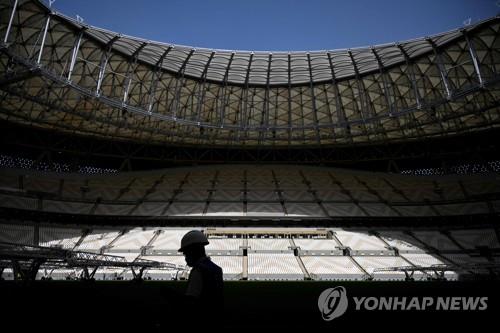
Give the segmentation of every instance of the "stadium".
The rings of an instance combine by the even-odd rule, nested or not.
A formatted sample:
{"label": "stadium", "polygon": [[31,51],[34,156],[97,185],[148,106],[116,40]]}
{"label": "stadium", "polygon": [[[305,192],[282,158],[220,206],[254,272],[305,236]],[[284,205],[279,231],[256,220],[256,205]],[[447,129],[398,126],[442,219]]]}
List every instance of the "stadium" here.
{"label": "stadium", "polygon": [[[0,2],[0,120],[2,144],[0,154],[0,289],[12,307],[10,314],[29,303],[26,311],[41,320],[56,307],[67,321],[70,313],[87,311],[129,314],[140,322],[120,324],[162,328],[165,323],[146,321],[176,307],[154,295],[163,289],[183,289],[190,272],[178,250],[181,238],[188,230],[201,229],[208,238],[207,254],[224,272],[228,323],[237,328],[240,321],[286,326],[285,316],[299,316],[294,325],[327,325],[317,308],[318,297],[323,289],[341,284],[356,295],[439,295],[490,296],[490,315],[499,302],[492,297],[500,269],[500,157],[498,143],[500,136],[500,17],[494,17],[454,30],[412,40],[362,48],[307,52],[254,52],[196,48],[146,40],[94,27],[55,11],[40,1],[4,0]],[[94,319],[107,327],[107,318]],[[357,319],[351,312],[342,320]],[[59,307],[72,303],[72,310]],[[363,313],[368,320],[376,315]]]}

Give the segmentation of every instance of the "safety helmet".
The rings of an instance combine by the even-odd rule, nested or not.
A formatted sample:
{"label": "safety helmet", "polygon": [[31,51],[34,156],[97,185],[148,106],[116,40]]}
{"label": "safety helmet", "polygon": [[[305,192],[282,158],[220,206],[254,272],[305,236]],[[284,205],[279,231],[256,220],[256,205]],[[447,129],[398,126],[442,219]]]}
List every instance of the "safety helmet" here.
{"label": "safety helmet", "polygon": [[184,235],[181,241],[181,246],[179,250],[178,251],[183,253],[185,249],[190,246],[196,244],[202,245],[204,246],[209,244],[207,237],[200,231],[198,230],[194,230],[190,231]]}

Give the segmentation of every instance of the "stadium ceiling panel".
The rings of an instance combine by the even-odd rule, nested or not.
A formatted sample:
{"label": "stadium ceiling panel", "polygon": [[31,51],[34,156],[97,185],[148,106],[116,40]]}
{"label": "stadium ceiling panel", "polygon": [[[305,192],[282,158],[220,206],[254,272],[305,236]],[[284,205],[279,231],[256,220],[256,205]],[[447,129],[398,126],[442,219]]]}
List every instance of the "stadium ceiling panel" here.
{"label": "stadium ceiling panel", "polygon": [[51,10],[39,1],[18,0],[0,2],[0,110],[0,117],[9,121],[93,136],[112,137],[137,141],[189,145],[249,147],[265,145],[275,147],[333,146],[337,145],[397,141],[483,130],[499,126],[499,109],[500,19],[496,17],[452,31],[403,42],[359,48],[302,52],[258,52],[206,49],[156,42],[120,34],[88,25]]}

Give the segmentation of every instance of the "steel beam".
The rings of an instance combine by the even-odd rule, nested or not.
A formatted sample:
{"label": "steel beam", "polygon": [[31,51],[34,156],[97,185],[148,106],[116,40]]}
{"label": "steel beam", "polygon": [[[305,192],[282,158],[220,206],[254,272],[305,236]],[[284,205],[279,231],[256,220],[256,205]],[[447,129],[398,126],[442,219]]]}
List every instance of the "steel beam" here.
{"label": "steel beam", "polygon": [[153,105],[156,92],[157,84],[159,80],[160,76],[160,75],[157,74],[161,71],[163,61],[168,54],[171,50],[173,46],[169,46],[160,57],[158,61],[155,65],[154,70],[152,76],[150,87],[150,93],[148,106],[147,111],[150,115],[151,114]]}
{"label": "steel beam", "polygon": [[128,96],[132,80],[131,75],[131,73],[132,61],[134,66],[137,64],[138,57],[140,53],[143,49],[145,47],[150,43],[146,42],[143,42],[134,52],[129,60],[127,70],[126,77],[125,81],[126,80],[124,92],[122,102],[124,105],[127,104]]}
{"label": "steel beam", "polygon": [[[250,77],[251,67],[253,59],[254,53],[251,53],[249,58],[248,65],[247,67],[245,80],[244,87],[242,90],[242,100],[241,98],[242,106],[242,113],[240,129],[244,131],[246,137],[247,130],[248,104],[249,81]],[[243,100],[243,94],[245,95]]]}
{"label": "steel beam", "polygon": [[7,44],[10,32],[15,14],[17,9],[18,1],[19,0],[15,0],[14,3],[12,11],[10,17],[9,22],[7,26],[6,32],[4,38],[4,44]]}
{"label": "steel beam", "polygon": [[37,61],[38,64],[40,65],[44,46],[48,29],[49,26],[52,13],[47,14],[47,18],[46,22],[42,39],[38,56]]}
{"label": "steel beam", "polygon": [[477,55],[476,51],[473,44],[470,40],[469,36],[465,30],[462,31],[462,32],[467,43],[467,44],[471,58],[473,62],[475,71],[480,85],[482,88],[484,85],[484,83],[481,72]]}
{"label": "steel beam", "polygon": [[68,81],[71,80],[71,76],[73,72],[76,61],[80,46],[81,40],[83,36],[83,30],[86,28],[83,28],[80,32],[74,44],[71,57],[70,64],[67,77]]}
{"label": "steel beam", "polygon": [[108,42],[106,46],[106,50],[102,53],[99,69],[99,73],[97,85],[96,90],[96,95],[99,96],[102,83],[109,58],[109,53],[111,52],[112,46],[121,36],[120,35],[116,35]]}
{"label": "steel beam", "polygon": [[361,107],[359,111],[363,124],[367,124],[366,123],[365,111],[368,111],[367,103],[364,98],[365,90],[363,86],[362,85],[360,75],[358,69],[358,67],[356,63],[351,50],[348,50],[348,54],[351,60],[355,75],[355,78],[359,94],[358,96],[360,101]]}
{"label": "steel beam", "polygon": [[287,87],[288,95],[288,130],[287,128],[288,136],[288,144],[291,145],[292,137],[292,95],[291,91],[292,89],[291,74],[292,70],[291,67],[291,55],[292,54],[288,53],[288,83]]}
{"label": "steel beam", "polygon": [[319,130],[319,125],[317,115],[316,100],[314,91],[313,78],[312,67],[310,55],[311,54],[307,53],[307,57],[309,70],[310,78],[309,86],[311,93],[311,100],[313,116],[315,124],[316,138],[317,143],[320,144],[321,140]]}
{"label": "steel beam", "polygon": [[394,44],[397,46],[403,56],[404,56],[406,65],[410,75],[410,83],[411,83],[414,94],[415,100],[416,98],[417,109],[421,109],[422,105],[420,96],[418,91],[418,87],[416,83],[416,79],[413,67],[415,65],[414,64],[410,62],[410,58],[406,51],[402,46],[402,45],[398,43]]}
{"label": "steel beam", "polygon": [[209,67],[212,60],[215,55],[215,52],[211,52],[211,53],[202,73],[201,79],[202,79],[200,83],[199,83],[197,107],[196,110],[196,117],[198,124],[198,126],[201,122],[201,115],[202,103],[204,102],[206,91],[206,78]]}
{"label": "steel beam", "polygon": [[36,68],[31,68],[33,69],[26,69],[20,72],[8,73],[4,76],[0,78],[0,87],[1,87],[29,79],[29,78],[40,75],[40,70]]}
{"label": "steel beam", "polygon": [[264,100],[260,123],[258,127],[259,129],[259,138],[258,140],[259,144],[264,140],[268,130],[269,130],[269,121],[270,87],[271,66],[272,62],[272,53],[270,53],[268,57],[268,65],[267,70],[266,85],[264,93]]}
{"label": "steel beam", "polygon": [[224,76],[221,91],[222,89],[222,102],[220,116],[220,127],[222,128],[224,125],[225,114],[225,110],[227,103],[228,98],[227,101],[225,96],[226,92],[228,83],[228,79],[229,71],[235,54],[236,53],[232,52],[230,58],[226,67],[225,75]]}
{"label": "steel beam", "polygon": [[433,40],[430,38],[426,38],[427,43],[428,43],[432,46],[433,52],[435,56],[436,64],[440,73],[443,85],[445,89],[447,99],[451,99],[452,95],[449,82],[448,83],[447,73],[443,63],[441,55],[438,51],[437,47]]}
{"label": "steel beam", "polygon": [[379,72],[383,82],[384,90],[384,94],[386,101],[387,104],[389,108],[389,114],[391,117],[394,113],[394,109],[393,104],[391,101],[391,96],[388,85],[387,80],[386,73],[380,57],[374,47],[371,47],[371,50],[375,57],[379,68]]}
{"label": "steel beam", "polygon": [[327,54],[330,66],[331,74],[332,78],[331,81],[335,96],[336,96],[336,106],[337,116],[339,124],[344,124],[344,127],[348,129],[349,134],[350,134],[350,130],[348,127],[348,122],[347,117],[345,111],[343,107],[342,98],[339,90],[337,81],[336,76],[334,71],[334,67],[332,57],[330,52],[327,53]]}
{"label": "steel beam", "polygon": [[173,120],[176,121],[177,119],[177,113],[180,102],[180,97],[183,86],[183,81],[180,85],[179,83],[184,80],[184,75],[186,66],[189,61],[195,50],[191,49],[186,58],[183,62],[177,73],[176,78],[177,76],[174,92],[175,90],[175,94],[174,98],[170,104],[170,107]]}

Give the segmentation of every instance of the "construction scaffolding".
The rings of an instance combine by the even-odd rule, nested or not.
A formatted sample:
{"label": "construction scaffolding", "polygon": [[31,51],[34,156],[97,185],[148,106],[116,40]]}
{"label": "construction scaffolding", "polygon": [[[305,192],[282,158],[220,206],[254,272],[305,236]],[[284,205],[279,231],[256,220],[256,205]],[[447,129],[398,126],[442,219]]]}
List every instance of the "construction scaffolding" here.
{"label": "construction scaffolding", "polygon": [[14,272],[14,278],[24,280],[34,280],[37,274],[40,269],[63,268],[81,269],[82,273],[81,278],[85,280],[92,279],[98,268],[102,267],[131,268],[135,280],[141,280],[143,276],[144,271],[148,269],[177,271],[175,272],[184,271],[185,267],[173,264],[143,259],[138,259],[131,262],[120,256],[100,254],[87,252],[66,250],[57,248],[12,243],[4,242],[0,242],[0,266],[4,269],[8,267],[12,268]]}

